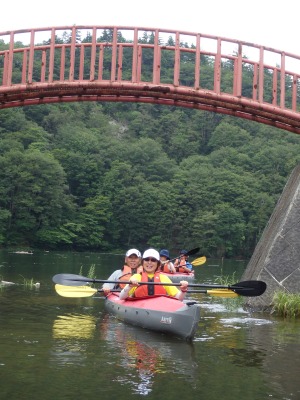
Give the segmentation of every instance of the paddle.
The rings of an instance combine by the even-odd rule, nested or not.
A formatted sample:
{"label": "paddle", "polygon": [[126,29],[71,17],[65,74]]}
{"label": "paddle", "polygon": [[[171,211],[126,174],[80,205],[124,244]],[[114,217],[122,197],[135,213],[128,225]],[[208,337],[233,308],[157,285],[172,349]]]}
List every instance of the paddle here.
{"label": "paddle", "polygon": [[[266,288],[266,283],[262,281],[251,281],[240,282],[232,285],[204,284],[189,283],[188,287],[200,287],[207,288],[224,289],[228,289],[232,290],[238,294],[250,297],[259,296],[265,292]],[[82,286],[87,283],[96,283],[131,284],[131,281],[119,281],[95,279],[91,279],[80,275],[68,274],[56,274],[52,279],[54,283],[70,286],[78,286]],[[174,286],[181,286],[181,284],[173,282],[169,283],[157,282],[145,282],[141,281],[139,284],[153,285]],[[82,284],[80,285],[80,281]]]}
{"label": "paddle", "polygon": [[[102,293],[105,291],[102,289],[96,289],[92,288],[89,286],[67,286],[56,284],[55,287],[56,292],[61,296],[66,297],[78,298],[89,297],[98,292],[98,293]],[[113,289],[109,291],[112,292],[119,292],[121,291],[117,289]]]}
{"label": "paddle", "polygon": [[[197,247],[197,248],[192,249],[188,251],[185,255],[189,256],[194,255],[199,252],[200,248],[201,247]],[[174,258],[166,261],[165,263],[168,262],[170,262],[175,260],[180,257],[178,256]]]}
{"label": "paddle", "polygon": [[[189,256],[193,255],[199,252],[200,248],[201,247],[197,247],[197,248],[192,249],[187,252],[186,255]],[[179,257],[175,257],[173,260],[177,258]]]}
{"label": "paddle", "polygon": [[[192,261],[191,263],[193,267],[202,265],[206,262],[206,258],[207,257],[203,256],[201,257],[200,257]],[[188,265],[186,264],[182,266]],[[164,262],[163,264],[165,264]]]}
{"label": "paddle", "polygon": [[[86,297],[90,297],[97,293],[103,293],[103,289],[95,289],[88,286],[76,286],[78,287],[71,286],[67,286],[56,284],[55,289],[58,294],[63,297],[82,298]],[[208,294],[214,296],[224,297],[229,298],[238,297],[237,293],[231,290],[227,289],[214,289],[210,290],[188,290],[187,293],[199,293]],[[120,290],[112,290],[112,292],[120,292]]]}
{"label": "paddle", "polygon": [[206,262],[206,258],[207,257],[204,256],[200,257],[192,261],[191,264],[194,266],[198,266],[202,265]]}

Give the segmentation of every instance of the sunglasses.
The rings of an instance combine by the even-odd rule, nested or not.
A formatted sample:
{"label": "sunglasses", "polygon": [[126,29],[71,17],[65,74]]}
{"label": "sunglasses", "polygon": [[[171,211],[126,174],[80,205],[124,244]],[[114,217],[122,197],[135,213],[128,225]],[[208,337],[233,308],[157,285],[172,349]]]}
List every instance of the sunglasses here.
{"label": "sunglasses", "polygon": [[154,258],[151,258],[147,257],[149,258],[144,258],[144,261],[148,262],[149,261],[153,262],[157,262],[159,261]]}

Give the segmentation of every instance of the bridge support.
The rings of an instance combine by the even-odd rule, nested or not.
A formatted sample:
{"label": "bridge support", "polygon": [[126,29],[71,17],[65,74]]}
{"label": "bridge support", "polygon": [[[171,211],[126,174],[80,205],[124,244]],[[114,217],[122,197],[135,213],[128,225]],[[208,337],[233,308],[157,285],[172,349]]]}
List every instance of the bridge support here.
{"label": "bridge support", "polygon": [[256,279],[265,281],[267,284],[267,289],[263,296],[248,298],[246,305],[257,310],[265,310],[272,307],[272,300],[275,292],[281,290],[285,290],[290,293],[300,293],[300,164],[292,172],[280,198],[274,210],[259,242],[256,247],[252,257],[243,275],[242,280],[247,280]]}

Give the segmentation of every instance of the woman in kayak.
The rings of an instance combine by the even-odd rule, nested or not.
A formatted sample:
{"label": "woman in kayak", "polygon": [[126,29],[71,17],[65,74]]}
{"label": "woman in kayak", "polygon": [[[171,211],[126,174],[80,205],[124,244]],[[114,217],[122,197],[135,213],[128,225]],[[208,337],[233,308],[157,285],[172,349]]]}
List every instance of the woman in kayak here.
{"label": "woman in kayak", "polygon": [[165,249],[162,249],[159,254],[160,254],[161,268],[161,270],[162,272],[171,274],[176,273],[176,270],[173,263],[170,260],[169,251]]}
{"label": "woman in kayak", "polygon": [[143,272],[135,274],[130,278],[131,284],[127,284],[122,290],[120,294],[120,299],[125,299],[128,297],[141,297],[159,295],[168,295],[176,298],[180,300],[183,300],[188,287],[188,281],[181,281],[179,290],[176,286],[150,285],[139,285],[139,281],[146,282],[153,282],[172,283],[169,277],[160,273],[160,256],[157,250],[151,248],[145,251],[143,254],[142,260]]}
{"label": "woman in kayak", "polygon": [[[131,249],[126,252],[125,257],[125,262],[123,268],[115,271],[109,276],[108,281],[114,281],[119,280],[128,281],[131,276],[137,273],[141,273],[143,269],[141,265],[141,254],[139,250],[135,249]],[[125,287],[125,284],[120,283],[120,284],[109,283],[105,283],[102,287],[104,295],[108,295],[112,289],[116,289]]]}
{"label": "woman in kayak", "polygon": [[188,262],[188,255],[186,250],[181,250],[179,254],[179,258],[176,259],[174,263],[174,266],[176,270],[176,272],[186,273],[190,273],[192,270],[193,266],[192,264]]}

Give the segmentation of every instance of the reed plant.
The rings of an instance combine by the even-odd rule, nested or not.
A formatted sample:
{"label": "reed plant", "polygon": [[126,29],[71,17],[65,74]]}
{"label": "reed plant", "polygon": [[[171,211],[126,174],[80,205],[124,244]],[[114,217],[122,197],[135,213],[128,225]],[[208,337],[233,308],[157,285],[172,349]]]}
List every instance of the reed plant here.
{"label": "reed plant", "polygon": [[36,288],[40,288],[40,282],[34,282],[33,278],[30,279],[26,278],[22,275],[19,275],[23,278],[23,282],[22,284],[25,288],[29,289]]}
{"label": "reed plant", "polygon": [[[88,272],[87,272],[86,276],[90,279],[95,279],[96,277],[95,264],[92,264],[89,268]],[[85,275],[83,272],[83,267],[81,266],[79,271],[79,275]]]}
{"label": "reed plant", "polygon": [[300,294],[296,294],[288,293],[284,291],[279,291],[274,294],[272,304],[273,304],[273,308],[271,312],[272,313],[276,313],[280,316],[286,317],[289,318],[295,318],[300,316]]}
{"label": "reed plant", "polygon": [[87,277],[91,279],[95,279],[96,277],[95,268],[95,264],[92,264],[90,267],[88,272]]}
{"label": "reed plant", "polygon": [[221,285],[225,285],[229,286],[235,284],[236,282],[236,273],[235,271],[232,275],[228,276],[221,275],[216,277],[216,282]]}
{"label": "reed plant", "polygon": [[[241,296],[237,296],[239,297],[231,298],[223,298],[219,297],[213,301],[216,301],[220,302],[224,305],[225,305],[227,309],[233,311],[241,307],[244,302],[244,298]],[[236,284],[237,279],[236,276],[236,272],[235,272],[231,275],[223,275],[221,269],[221,275],[216,277],[215,282],[221,285],[230,286],[234,284]]]}
{"label": "reed plant", "polygon": [[26,287],[31,288],[35,286],[35,284],[33,280],[33,278],[29,279],[24,278],[23,285]]}

